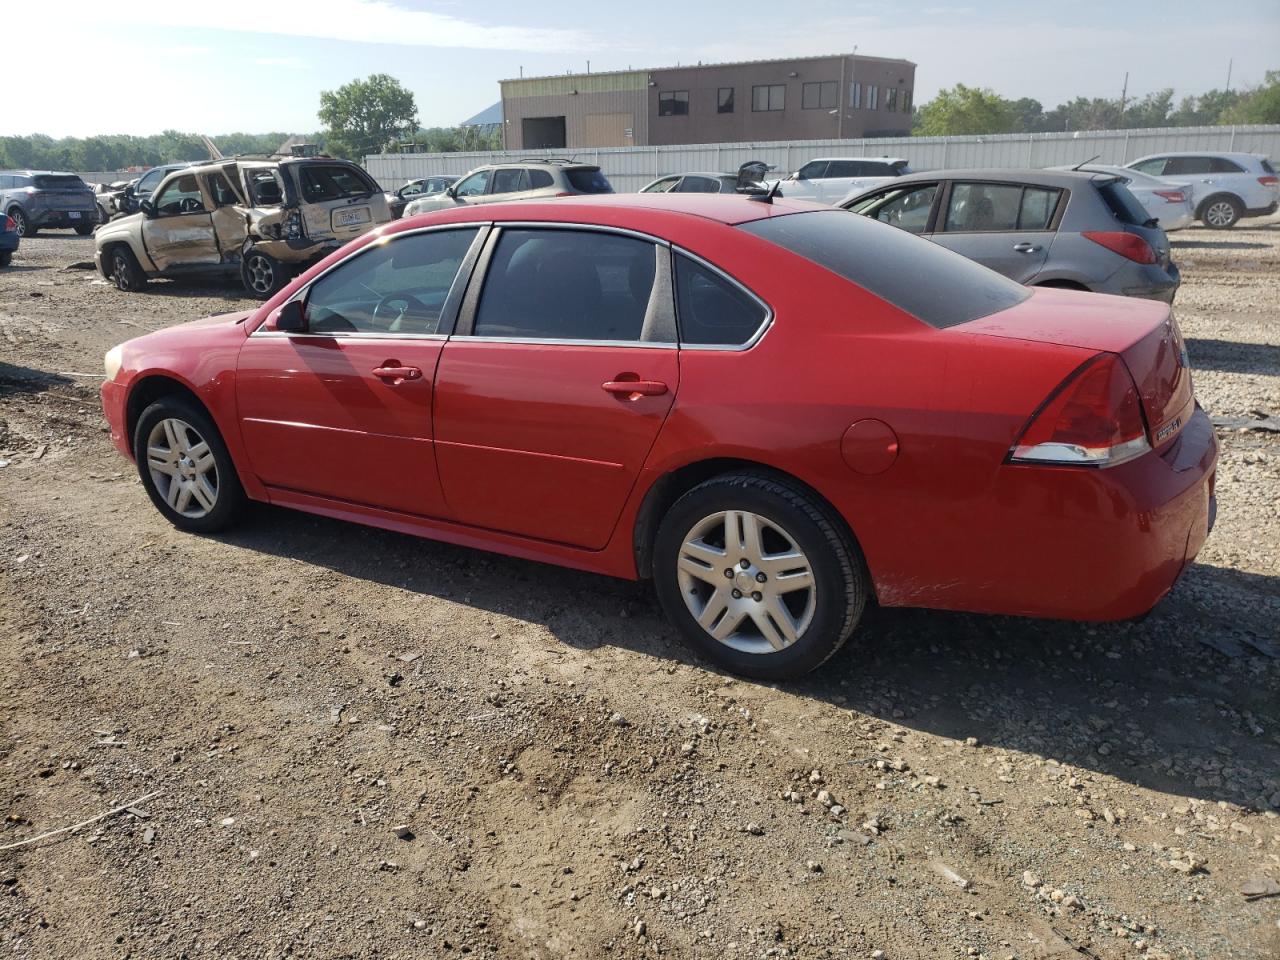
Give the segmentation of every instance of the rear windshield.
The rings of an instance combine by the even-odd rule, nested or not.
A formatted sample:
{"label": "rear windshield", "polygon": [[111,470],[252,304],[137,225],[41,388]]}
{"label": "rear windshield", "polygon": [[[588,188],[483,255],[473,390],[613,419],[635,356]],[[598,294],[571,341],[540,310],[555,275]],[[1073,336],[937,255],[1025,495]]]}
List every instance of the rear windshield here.
{"label": "rear windshield", "polygon": [[995,272],[938,245],[891,226],[842,210],[773,216],[741,224],[741,228],[824,267],[934,327],[945,328],[983,317],[1016,305],[1031,295],[1027,289]]}
{"label": "rear windshield", "polygon": [[565,175],[571,186],[580,193],[593,194],[605,194],[614,192],[611,184],[599,168],[589,167],[587,168],[575,168],[566,170]]}
{"label": "rear windshield", "polygon": [[41,189],[57,189],[61,190],[76,189],[85,190],[89,189],[87,185],[79,176],[68,174],[46,174],[33,177],[34,187]]}
{"label": "rear windshield", "polygon": [[300,171],[301,190],[304,202],[312,203],[366,195],[374,191],[373,186],[353,168],[343,165],[307,165]]}
{"label": "rear windshield", "polygon": [[1117,179],[1096,184],[1098,191],[1115,218],[1122,223],[1137,226],[1143,226],[1151,219],[1150,215],[1122,182]]}

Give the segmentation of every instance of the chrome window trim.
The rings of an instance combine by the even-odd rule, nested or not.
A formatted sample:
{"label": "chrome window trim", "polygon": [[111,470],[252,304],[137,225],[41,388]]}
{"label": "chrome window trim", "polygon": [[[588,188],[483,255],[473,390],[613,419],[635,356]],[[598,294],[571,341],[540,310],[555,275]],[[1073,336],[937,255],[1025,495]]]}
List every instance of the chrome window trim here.
{"label": "chrome window trim", "polygon": [[700,256],[682,247],[671,245],[672,254],[685,256],[737,288],[762,307],[765,312],[764,318],[751,337],[741,344],[734,345],[724,344],[696,344],[686,343],[679,331],[679,307],[678,284],[676,276],[676,263],[672,263],[673,297],[676,311],[677,331],[681,338],[679,345],[681,350],[736,352],[744,352],[751,349],[760,342],[773,324],[775,314],[771,305],[753,291],[724,270]]}
{"label": "chrome window trim", "polygon": [[610,233],[633,237],[653,243],[663,247],[671,248],[672,244],[669,240],[630,228],[607,225],[578,223],[569,221],[546,221],[496,221],[491,225],[503,229],[570,229]]}
{"label": "chrome window trim", "polygon": [[493,343],[573,346],[635,347],[645,349],[665,349],[674,350],[679,349],[679,344],[672,342],[659,342],[632,340],[559,339],[532,337],[515,337],[458,335],[451,338],[459,342],[478,342]]}
{"label": "chrome window trim", "polygon": [[[479,229],[477,234],[459,266],[442,307],[442,314],[457,292],[460,299],[464,290],[459,290],[459,279],[465,271],[469,278],[476,265],[476,258],[493,226],[492,221],[465,221],[428,225],[385,235],[346,255],[309,281],[284,302],[281,306],[306,298],[314,285],[337,269],[365,253],[404,237],[452,229]],[[384,332],[342,332],[322,333],[264,330],[266,320],[248,335],[250,339],[257,337],[303,337],[373,339],[393,338],[399,339],[447,340],[450,334],[439,334]]]}

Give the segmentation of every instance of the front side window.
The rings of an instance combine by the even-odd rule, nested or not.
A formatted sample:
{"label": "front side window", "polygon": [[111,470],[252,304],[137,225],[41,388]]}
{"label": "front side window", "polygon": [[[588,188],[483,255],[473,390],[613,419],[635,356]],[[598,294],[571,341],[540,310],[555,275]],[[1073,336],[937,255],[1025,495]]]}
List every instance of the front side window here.
{"label": "front side window", "polygon": [[301,192],[304,202],[312,203],[338,200],[371,194],[372,188],[356,170],[344,165],[324,165],[312,164],[302,167],[300,179]]}
{"label": "front side window", "polygon": [[392,334],[399,333],[432,334],[438,332],[440,317],[448,294],[462,262],[479,229],[472,227],[403,235],[370,247],[316,280],[305,298],[309,332],[317,334],[338,333]]}
{"label": "front side window", "polygon": [[401,188],[398,195],[403,199],[418,196],[424,193],[427,188],[426,182],[419,181],[407,185]]}
{"label": "front side window", "polygon": [[657,180],[643,188],[641,192],[652,193],[663,193],[670,192],[677,185],[681,178],[677,176],[672,176]]}
{"label": "front side window", "polygon": [[937,183],[895,189],[877,194],[850,207],[853,212],[860,213],[912,233],[922,233],[927,229],[930,213],[938,188]]}
{"label": "front side window", "polygon": [[803,83],[802,88],[802,109],[830,109],[836,107],[837,85],[836,81]]}
{"label": "front side window", "polygon": [[826,176],[826,172],[828,167],[828,161],[811,161],[803,166],[797,173],[797,178],[805,180],[821,179]]}
{"label": "front side window", "polygon": [[149,172],[140,179],[135,187],[135,195],[140,196],[148,196],[159,184],[162,178],[168,171],[157,169]]}
{"label": "front side window", "polygon": [[752,340],[768,316],[767,308],[734,283],[695,260],[680,254],[675,259],[675,278],[678,325],[682,344],[711,346],[742,346]]}
{"label": "front side window", "polygon": [[760,85],[752,87],[752,110],[756,112],[781,111],[785,109],[785,97],[786,87],[782,84],[774,85]]}
{"label": "front side window", "polygon": [[471,175],[458,183],[454,194],[459,197],[470,197],[482,195],[487,192],[491,171],[483,170]]}
{"label": "front side window", "polygon": [[175,178],[161,192],[155,203],[155,211],[162,216],[169,216],[192,213],[199,213],[205,211],[202,195],[195,176],[189,174]]}
{"label": "front side window", "polygon": [[689,111],[689,96],[688,91],[669,91],[659,93],[659,116],[680,116],[687,115]]}
{"label": "front side window", "polygon": [[717,95],[717,112],[721,114],[734,113],[734,96],[735,88],[729,87],[727,88],[718,88]]}
{"label": "front side window", "polygon": [[483,337],[638,342],[646,338],[646,320],[656,272],[657,247],[651,242],[604,232],[563,229],[506,229],[502,233],[489,266],[475,316],[474,335]]}
{"label": "front side window", "polygon": [[518,168],[507,168],[494,171],[492,179],[493,184],[491,192],[495,194],[500,194],[526,191],[530,190],[528,172],[524,169]]}
{"label": "front side window", "polygon": [[674,192],[683,193],[718,193],[720,189],[719,180],[708,177],[698,176],[685,176]]}

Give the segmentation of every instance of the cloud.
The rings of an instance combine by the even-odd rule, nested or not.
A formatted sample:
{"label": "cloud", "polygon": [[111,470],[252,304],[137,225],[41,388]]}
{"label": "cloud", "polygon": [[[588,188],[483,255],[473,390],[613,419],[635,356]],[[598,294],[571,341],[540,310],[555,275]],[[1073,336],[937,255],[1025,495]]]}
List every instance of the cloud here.
{"label": "cloud", "polygon": [[254,59],[253,63],[258,66],[294,69],[307,69],[312,65],[302,58],[294,56],[283,56],[279,57],[259,57]]}
{"label": "cloud", "polygon": [[[86,0],[75,4],[74,20],[105,26],[166,27],[200,31],[213,29],[271,35],[414,46],[554,52],[577,51],[594,43],[588,34],[575,30],[509,25],[490,25],[449,15],[409,9],[393,0],[272,0],[221,0],[214,5],[156,0],[144,0],[112,6]],[[23,26],[47,28],[47,12],[34,5],[21,4],[14,10],[5,11],[5,25],[15,35],[21,35]]]}

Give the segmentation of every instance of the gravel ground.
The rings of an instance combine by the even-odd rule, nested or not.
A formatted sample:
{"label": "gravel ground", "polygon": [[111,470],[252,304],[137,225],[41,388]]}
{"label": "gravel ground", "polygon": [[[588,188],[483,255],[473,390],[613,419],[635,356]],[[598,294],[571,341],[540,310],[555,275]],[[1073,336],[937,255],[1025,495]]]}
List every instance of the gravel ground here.
{"label": "gravel ground", "polygon": [[13,268],[0,273],[0,625],[0,848],[159,791],[138,809],[0,855],[0,954],[11,957],[756,957],[1273,958],[1279,955],[1280,859],[1280,434],[1256,429],[1260,418],[1280,413],[1280,218],[1221,234],[1192,228],[1174,236],[1185,281],[1177,303],[1202,403],[1222,421],[1218,528],[1173,593],[1143,622],[1097,626],[912,611],[878,611],[820,675],[782,687],[739,681],[708,668],[677,643],[648,588],[264,507],[225,537],[188,537],[165,524],[109,443],[95,397],[103,350],[145,330],[248,305],[233,288],[155,284],[147,294],[122,295],[73,263],[89,260],[93,241],[53,232],[25,242]]}

